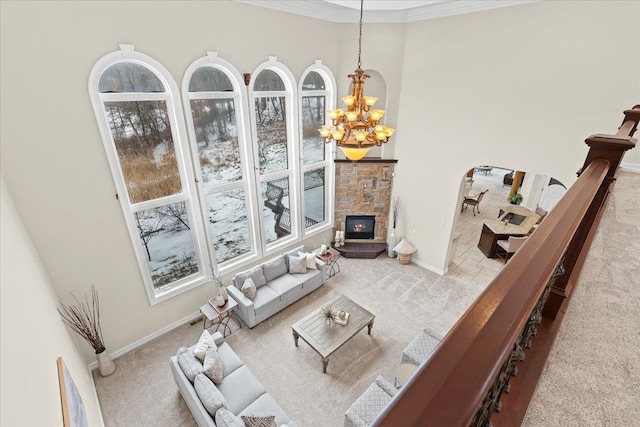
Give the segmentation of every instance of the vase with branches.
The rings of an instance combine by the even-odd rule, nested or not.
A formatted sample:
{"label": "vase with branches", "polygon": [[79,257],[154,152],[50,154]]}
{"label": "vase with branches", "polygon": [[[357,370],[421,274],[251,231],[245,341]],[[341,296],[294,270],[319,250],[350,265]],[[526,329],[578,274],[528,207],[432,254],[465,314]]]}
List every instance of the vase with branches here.
{"label": "vase with branches", "polygon": [[393,249],[395,247],[396,241],[395,231],[399,218],[399,216],[401,205],[400,197],[397,196],[393,199],[391,207],[392,219],[392,227],[388,242],[388,257],[394,257],[397,255]]}
{"label": "vase with branches", "polygon": [[106,351],[103,337],[101,332],[99,302],[98,293],[92,284],[92,296],[91,303],[85,294],[85,300],[81,301],[72,294],[71,295],[77,304],[65,305],[61,303],[62,309],[57,309],[62,318],[63,322],[72,330],[82,337],[94,350],[97,357],[99,370],[102,376],[107,376],[112,374],[115,370],[115,365]]}

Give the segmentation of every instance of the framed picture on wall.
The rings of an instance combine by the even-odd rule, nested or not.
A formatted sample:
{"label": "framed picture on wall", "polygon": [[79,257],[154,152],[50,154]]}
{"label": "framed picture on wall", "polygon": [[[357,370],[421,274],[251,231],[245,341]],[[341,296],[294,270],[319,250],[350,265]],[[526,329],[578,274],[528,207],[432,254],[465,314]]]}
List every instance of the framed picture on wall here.
{"label": "framed picture on wall", "polygon": [[64,427],[88,427],[88,423],[84,405],[81,396],[62,358],[58,356],[57,361],[58,377],[59,381]]}

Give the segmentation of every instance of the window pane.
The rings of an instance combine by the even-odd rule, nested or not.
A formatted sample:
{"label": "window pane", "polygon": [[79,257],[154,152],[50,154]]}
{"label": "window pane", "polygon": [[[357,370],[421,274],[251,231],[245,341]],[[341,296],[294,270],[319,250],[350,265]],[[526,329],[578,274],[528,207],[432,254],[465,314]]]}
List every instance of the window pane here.
{"label": "window pane", "polygon": [[305,78],[302,86],[302,90],[325,90],[325,84],[323,78],[316,72],[310,72]]}
{"label": "window pane", "polygon": [[303,155],[304,165],[308,164],[323,161],[325,157],[325,149],[323,140],[318,131],[325,123],[325,96],[306,96],[302,98],[302,106],[303,146]]}
{"label": "window pane", "polygon": [[305,229],[325,220],[325,210],[324,206],[325,198],[325,187],[324,183],[325,179],[325,168],[321,168],[304,172],[304,195],[305,215]]}
{"label": "window pane", "polygon": [[113,65],[106,69],[100,78],[98,89],[99,93],[106,93],[113,92],[117,93],[134,92],[165,92],[164,88],[161,82],[153,72],[144,66],[128,62],[121,62]]}
{"label": "window pane", "polygon": [[289,178],[281,178],[261,183],[262,199],[264,204],[263,209],[263,221],[265,232],[266,243],[270,243],[280,238],[291,234],[291,220],[289,198]]}
{"label": "window pane", "polygon": [[191,107],[201,167],[204,183],[219,183],[235,181],[242,179],[241,163],[237,129],[234,99],[201,99],[191,101]]}
{"label": "window pane", "polygon": [[250,242],[249,227],[245,197],[245,192],[243,188],[238,188],[213,194],[207,195],[207,207],[209,214],[209,219],[216,257],[216,261],[220,263],[234,258],[250,251]]}
{"label": "window pane", "polygon": [[155,289],[198,272],[197,259],[185,201],[164,206],[135,213],[136,224],[142,244],[146,251],[148,266]]}
{"label": "window pane", "polygon": [[253,87],[254,91],[284,91],[285,89],[283,81],[277,73],[271,70],[262,70],[258,75],[256,79]]}
{"label": "window pane", "polygon": [[108,102],[104,103],[108,121],[131,202],[135,203],[160,198],[181,192],[181,183],[165,101],[132,101],[130,102]]}
{"label": "window pane", "polygon": [[207,66],[198,68],[193,74],[190,80],[189,87],[189,92],[217,91],[220,92],[233,91],[233,87],[228,77],[221,70]]}
{"label": "window pane", "polygon": [[264,174],[288,169],[287,148],[285,97],[263,97],[255,99],[256,125],[260,169],[260,173]]}

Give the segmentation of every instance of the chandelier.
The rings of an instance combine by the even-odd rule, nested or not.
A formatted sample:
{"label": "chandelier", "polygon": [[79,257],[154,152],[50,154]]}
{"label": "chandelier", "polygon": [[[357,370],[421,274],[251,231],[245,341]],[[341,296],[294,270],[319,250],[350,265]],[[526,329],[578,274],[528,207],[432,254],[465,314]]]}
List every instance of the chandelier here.
{"label": "chandelier", "polygon": [[380,146],[388,141],[396,130],[378,123],[386,112],[382,109],[372,109],[378,98],[371,96],[364,96],[364,88],[365,80],[371,76],[364,73],[361,67],[361,55],[363,12],[363,0],[361,0],[359,27],[358,66],[354,73],[347,76],[351,79],[351,94],[342,98],[347,110],[339,109],[331,110],[327,112],[331,121],[331,125],[325,125],[319,131],[326,144],[335,141],[337,146],[342,150],[347,158],[353,161],[357,161],[364,157],[369,150],[375,146]]}

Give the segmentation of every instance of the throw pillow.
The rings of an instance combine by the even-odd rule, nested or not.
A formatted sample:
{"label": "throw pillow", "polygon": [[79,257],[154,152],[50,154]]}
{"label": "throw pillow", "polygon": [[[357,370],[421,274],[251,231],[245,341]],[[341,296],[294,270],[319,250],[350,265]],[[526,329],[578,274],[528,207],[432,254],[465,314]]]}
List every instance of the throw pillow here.
{"label": "throw pillow", "polygon": [[244,422],[246,427],[276,427],[275,420],[275,415],[263,416],[253,416],[255,415],[247,416],[244,415],[240,417]]}
{"label": "throw pillow", "polygon": [[206,349],[206,354],[204,358],[203,369],[204,374],[212,380],[216,384],[221,384],[223,377],[223,362],[218,352],[214,348],[210,347]]}
{"label": "throw pillow", "polygon": [[263,264],[263,271],[266,281],[269,282],[287,273],[287,267],[283,256],[279,256],[274,259]]}
{"label": "throw pillow", "polygon": [[196,376],[194,383],[195,390],[198,397],[209,414],[214,418],[216,413],[220,408],[227,408],[227,402],[222,394],[208,377],[201,373]]}
{"label": "throw pillow", "polygon": [[252,301],[253,301],[254,298],[256,293],[256,287],[251,277],[250,277],[245,280],[241,290],[244,295]]}
{"label": "throw pillow", "polygon": [[318,269],[316,262],[316,258],[315,254],[303,252],[299,252],[300,257],[305,257],[306,263],[306,268],[309,269]]}
{"label": "throw pillow", "polygon": [[217,346],[214,341],[210,334],[207,330],[204,330],[200,337],[198,342],[194,348],[194,354],[200,361],[204,361],[205,354],[206,350],[210,347],[217,350]]}
{"label": "throw pillow", "polygon": [[245,423],[242,420],[227,409],[221,408],[216,412],[215,419],[215,423],[217,427],[245,427]]}
{"label": "throw pillow", "polygon": [[266,279],[263,273],[262,267],[263,266],[259,265],[252,268],[251,270],[240,273],[235,276],[236,286],[241,290],[243,285],[247,278],[251,277],[257,289],[258,288],[266,284]]}
{"label": "throw pillow", "polygon": [[192,384],[196,376],[197,375],[203,372],[203,366],[189,350],[184,347],[178,348],[177,357],[177,361],[183,372]]}
{"label": "throw pillow", "polygon": [[289,262],[289,273],[294,274],[307,273],[306,261],[306,257],[296,257],[291,255],[288,256]]}

